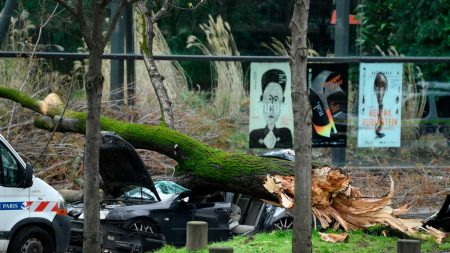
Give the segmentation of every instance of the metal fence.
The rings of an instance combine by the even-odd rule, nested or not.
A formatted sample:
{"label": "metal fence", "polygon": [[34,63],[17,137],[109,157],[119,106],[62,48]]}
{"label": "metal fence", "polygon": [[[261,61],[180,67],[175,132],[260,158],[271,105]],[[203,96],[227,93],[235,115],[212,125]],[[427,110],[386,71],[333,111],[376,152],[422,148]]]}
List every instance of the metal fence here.
{"label": "metal fence", "polygon": [[[381,62],[424,63],[450,63],[450,56],[438,57],[411,57],[407,56],[401,57],[365,56],[347,56],[345,57],[308,57],[307,61],[310,63],[320,63],[324,62],[329,63],[342,63]],[[282,56],[217,56],[195,55],[154,55],[155,60],[178,61],[229,61],[252,62],[288,62],[290,57]],[[85,53],[47,52],[37,52],[33,54],[30,52],[8,51],[0,51],[0,58],[27,58],[31,56],[36,58],[53,59],[76,60],[88,59],[89,55]],[[140,54],[104,54],[102,58],[108,60],[143,60],[143,56]]]}

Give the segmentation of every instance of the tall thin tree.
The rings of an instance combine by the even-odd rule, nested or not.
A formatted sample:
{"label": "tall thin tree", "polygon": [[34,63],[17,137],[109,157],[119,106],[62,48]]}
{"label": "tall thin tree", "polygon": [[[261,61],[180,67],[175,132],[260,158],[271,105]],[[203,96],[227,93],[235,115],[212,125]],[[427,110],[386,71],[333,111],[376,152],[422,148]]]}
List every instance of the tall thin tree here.
{"label": "tall thin tree", "polygon": [[0,13],[0,46],[1,46],[6,35],[10,23],[11,17],[17,2],[17,0],[6,0],[5,4],[1,12]]}
{"label": "tall thin tree", "polygon": [[[101,252],[100,237],[100,224],[99,215],[100,211],[99,200],[99,151],[101,103],[103,84],[104,79],[102,73],[102,57],[105,47],[109,41],[111,34],[127,3],[133,1],[121,0],[119,6],[106,26],[107,5],[111,3],[111,0],[103,0],[87,1],[79,0],[75,1],[53,0],[63,6],[65,10],[73,16],[79,25],[80,32],[89,50],[89,66],[87,74],[85,87],[87,99],[87,117],[85,130],[86,132],[86,142],[84,158],[84,185],[83,189],[84,201],[84,219],[83,252]],[[89,6],[84,3],[88,2]]]}
{"label": "tall thin tree", "polygon": [[311,108],[308,96],[307,80],[306,76],[307,52],[307,34],[308,26],[309,0],[295,0],[293,14],[290,25],[292,41],[290,56],[290,62],[292,77],[292,95],[295,131],[295,151],[297,155],[294,168],[295,170],[295,197],[294,220],[292,247],[292,252],[297,253],[308,253],[312,252],[311,234],[312,221],[311,202],[311,170],[312,166],[311,147],[311,134],[312,129],[311,120]]}

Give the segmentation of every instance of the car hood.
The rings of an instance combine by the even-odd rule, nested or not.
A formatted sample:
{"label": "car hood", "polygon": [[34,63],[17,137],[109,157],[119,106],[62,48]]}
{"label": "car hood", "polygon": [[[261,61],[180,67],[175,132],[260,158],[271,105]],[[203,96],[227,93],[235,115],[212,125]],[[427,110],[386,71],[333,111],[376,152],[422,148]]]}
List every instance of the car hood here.
{"label": "car hood", "polygon": [[161,201],[152,179],[147,170],[143,161],[131,144],[128,143],[115,133],[109,132],[101,132],[100,151],[100,159],[99,163],[100,167],[100,175],[102,179],[105,190],[115,198],[120,196],[128,189],[133,186],[139,186],[144,187],[152,191],[159,201]]}

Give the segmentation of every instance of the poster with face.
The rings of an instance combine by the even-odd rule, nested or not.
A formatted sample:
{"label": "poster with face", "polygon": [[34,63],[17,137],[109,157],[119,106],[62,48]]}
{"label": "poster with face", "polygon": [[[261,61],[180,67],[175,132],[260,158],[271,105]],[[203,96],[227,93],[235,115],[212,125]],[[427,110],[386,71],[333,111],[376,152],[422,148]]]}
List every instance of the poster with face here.
{"label": "poster with face", "polygon": [[293,148],[293,117],[291,95],[291,81],[290,68],[288,63],[251,63],[250,98],[249,138],[249,148],[266,148],[270,149],[279,148]]}
{"label": "poster with face", "polygon": [[358,147],[400,147],[401,133],[401,116],[402,94],[402,79],[403,65],[400,63],[385,63],[381,64],[375,63],[361,63],[360,68],[359,103],[358,114]]}
{"label": "poster with face", "polygon": [[307,68],[309,95],[312,111],[312,141],[313,147],[346,147],[347,125],[347,108],[348,86],[348,64],[322,64],[308,64]]}

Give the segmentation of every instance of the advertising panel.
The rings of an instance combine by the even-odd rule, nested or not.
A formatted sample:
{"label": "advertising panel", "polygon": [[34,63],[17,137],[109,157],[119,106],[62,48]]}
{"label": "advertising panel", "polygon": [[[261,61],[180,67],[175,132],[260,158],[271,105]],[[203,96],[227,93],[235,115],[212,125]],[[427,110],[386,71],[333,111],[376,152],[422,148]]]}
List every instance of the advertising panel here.
{"label": "advertising panel", "polygon": [[312,141],[313,147],[346,147],[347,125],[347,108],[348,86],[348,64],[308,64],[307,69],[308,77],[309,95],[312,111]]}
{"label": "advertising panel", "polygon": [[291,93],[291,75],[289,63],[251,63],[250,98],[249,137],[249,148],[266,148],[270,149],[277,148],[293,148],[293,134],[294,132]]}
{"label": "advertising panel", "polygon": [[361,63],[360,68],[359,103],[358,114],[358,147],[400,147],[401,135],[401,116],[402,94],[402,79],[403,65],[400,63],[385,63],[381,64],[375,63]]}

